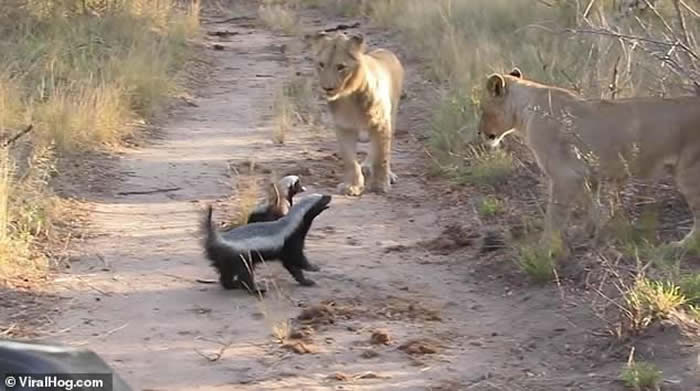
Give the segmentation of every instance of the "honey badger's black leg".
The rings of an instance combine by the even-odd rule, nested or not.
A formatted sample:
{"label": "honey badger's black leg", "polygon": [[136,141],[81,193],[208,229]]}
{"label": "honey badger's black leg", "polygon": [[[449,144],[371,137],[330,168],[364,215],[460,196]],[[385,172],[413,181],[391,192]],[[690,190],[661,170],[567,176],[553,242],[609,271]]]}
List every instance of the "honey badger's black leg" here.
{"label": "honey badger's black leg", "polygon": [[294,265],[283,260],[283,265],[290,273],[299,284],[303,286],[312,286],[317,284],[313,281],[305,277],[301,268]]}
{"label": "honey badger's black leg", "polygon": [[314,264],[310,263],[304,254],[303,253],[301,254],[302,260],[301,267],[302,269],[307,271],[316,272],[320,271],[320,267]]}
{"label": "honey badger's black leg", "polygon": [[284,248],[282,251],[281,258],[283,265],[300,285],[305,286],[312,286],[316,283],[304,276],[303,270],[306,270],[321,269],[309,263],[304,254],[303,251],[305,235],[308,229],[302,229],[286,241]]}

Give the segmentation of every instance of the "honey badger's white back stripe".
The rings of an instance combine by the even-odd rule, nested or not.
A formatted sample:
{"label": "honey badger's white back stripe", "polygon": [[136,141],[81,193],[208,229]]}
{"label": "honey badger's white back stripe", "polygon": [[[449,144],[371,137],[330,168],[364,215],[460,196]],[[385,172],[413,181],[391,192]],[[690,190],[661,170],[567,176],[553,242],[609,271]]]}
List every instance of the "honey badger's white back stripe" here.
{"label": "honey badger's white back stripe", "polygon": [[300,227],[307,212],[317,204],[324,197],[320,194],[313,194],[303,198],[291,208],[290,212],[285,216],[273,222],[248,224],[235,229],[230,233],[235,234],[234,231],[243,232],[247,230],[256,229],[263,226],[273,231],[273,226],[275,233],[261,231],[260,234],[238,240],[234,237],[224,238],[220,232],[214,231],[216,241],[223,245],[227,246],[237,252],[244,253],[249,251],[253,252],[258,251],[278,251],[283,248],[285,240],[292,235],[296,229]]}

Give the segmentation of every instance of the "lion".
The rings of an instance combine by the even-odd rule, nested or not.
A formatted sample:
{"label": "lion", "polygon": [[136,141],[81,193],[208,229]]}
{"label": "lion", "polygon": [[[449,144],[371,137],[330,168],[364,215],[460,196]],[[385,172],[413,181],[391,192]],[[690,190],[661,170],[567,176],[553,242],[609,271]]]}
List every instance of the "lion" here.
{"label": "lion", "polygon": [[[700,97],[692,96],[669,98],[648,97],[612,100],[586,99],[568,90],[524,79],[520,70],[516,68],[508,74],[493,73],[487,78],[480,102],[480,116],[478,132],[492,147],[496,147],[506,134],[513,133],[520,136],[533,153],[537,162],[549,181],[549,194],[543,238],[557,238],[565,227],[575,201],[581,201],[580,196],[586,194],[586,185],[597,186],[607,180],[618,187],[631,177],[644,180],[658,179],[667,169],[671,171],[694,216],[694,222],[690,231],[682,240],[671,243],[681,247],[699,244],[698,215],[700,211]],[[596,226],[601,215],[596,204],[591,207],[587,227]]]}
{"label": "lion", "polygon": [[[310,42],[314,52],[316,73],[324,96],[328,103],[335,125],[335,131],[344,168],[344,180],[338,186],[338,190],[341,194],[359,196],[364,192],[366,175],[369,179],[369,190],[379,193],[387,193],[398,178],[391,170],[391,155],[392,141],[400,98],[402,94],[404,78],[404,68],[395,54],[388,50],[379,48],[367,52],[365,40],[361,34],[349,36],[341,32],[335,33],[319,32],[306,37]],[[365,143],[368,138],[370,142],[369,154],[360,166],[357,161],[356,150],[358,140]]]}

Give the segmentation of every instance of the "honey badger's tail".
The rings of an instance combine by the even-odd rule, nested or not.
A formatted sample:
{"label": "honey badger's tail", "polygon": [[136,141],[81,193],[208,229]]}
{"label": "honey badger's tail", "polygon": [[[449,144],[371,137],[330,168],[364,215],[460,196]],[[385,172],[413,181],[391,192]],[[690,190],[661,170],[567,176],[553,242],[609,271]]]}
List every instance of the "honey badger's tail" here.
{"label": "honey badger's tail", "polygon": [[232,248],[225,243],[221,237],[212,220],[213,209],[211,205],[209,205],[200,224],[200,232],[202,235],[202,244],[206,258],[210,260],[213,266],[220,272],[226,261],[226,260],[235,257],[235,253]]}

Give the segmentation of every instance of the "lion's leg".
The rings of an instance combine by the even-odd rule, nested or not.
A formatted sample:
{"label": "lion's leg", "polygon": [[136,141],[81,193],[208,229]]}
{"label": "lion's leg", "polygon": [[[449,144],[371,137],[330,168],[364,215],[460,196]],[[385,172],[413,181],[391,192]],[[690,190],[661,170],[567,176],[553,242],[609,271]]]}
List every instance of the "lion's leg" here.
{"label": "lion's leg", "polygon": [[690,231],[682,240],[671,243],[677,247],[683,247],[700,251],[700,229],[698,220],[700,217],[700,161],[689,167],[679,167],[677,181],[680,190],[683,194],[693,215],[693,225]]}
{"label": "lion's leg", "polygon": [[[372,141],[372,144],[366,157],[362,164],[362,171],[366,179],[367,178],[372,178],[373,174],[373,169],[375,158],[377,155],[377,148],[374,147],[374,141]],[[389,178],[390,184],[395,184],[398,180],[396,173],[395,175],[389,166]],[[392,112],[392,128],[386,133],[393,135],[393,133],[396,120],[395,119],[396,111],[395,108]],[[370,140],[373,140],[371,137],[371,131],[370,134]]]}
{"label": "lion's leg", "polygon": [[590,179],[585,193],[584,204],[586,207],[587,213],[584,231],[589,238],[598,239],[601,232],[601,229],[608,219],[608,213],[603,204],[603,193],[605,189],[603,183],[594,179]]}
{"label": "lion's leg", "polygon": [[543,237],[544,242],[551,245],[558,244],[562,240],[570,219],[572,207],[576,204],[582,189],[582,182],[580,178],[568,176],[562,177],[555,177],[550,180],[549,194],[549,198],[546,212]]}
{"label": "lion's leg", "polygon": [[[398,109],[398,99],[397,99],[393,106],[392,110],[391,127],[391,133],[392,139],[396,129],[396,125]],[[397,183],[398,179],[398,176],[392,171],[390,166],[389,171],[390,183],[393,184]]]}
{"label": "lion's leg", "polygon": [[389,126],[382,125],[380,126],[373,126],[370,130],[370,135],[372,154],[372,176],[370,180],[372,192],[385,193],[389,191],[391,186],[390,170],[391,152],[391,145],[392,139]]}
{"label": "lion's leg", "polygon": [[374,155],[375,149],[370,146],[370,147],[367,154],[365,158],[361,164],[362,172],[366,180],[372,177],[372,163],[374,160]]}
{"label": "lion's leg", "polygon": [[354,196],[359,196],[364,190],[364,177],[360,166],[357,161],[356,153],[358,133],[355,129],[346,129],[338,128],[336,134],[339,145],[339,151],[344,167],[344,177],[343,182],[338,185],[338,191],[342,194]]}

